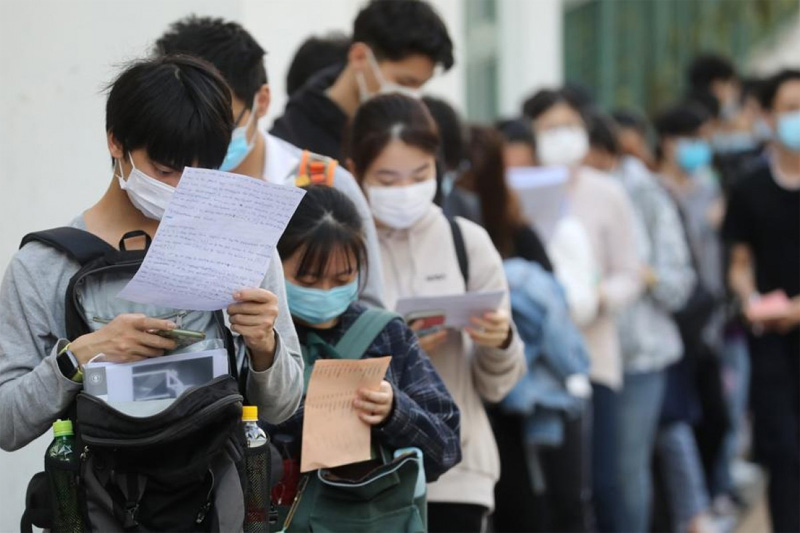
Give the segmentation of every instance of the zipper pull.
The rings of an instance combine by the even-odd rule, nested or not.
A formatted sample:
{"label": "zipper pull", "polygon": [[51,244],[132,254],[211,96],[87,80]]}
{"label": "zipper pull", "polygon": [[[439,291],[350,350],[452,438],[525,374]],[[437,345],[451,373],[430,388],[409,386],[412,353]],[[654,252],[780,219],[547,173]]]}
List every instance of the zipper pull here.
{"label": "zipper pull", "polygon": [[209,500],[201,507],[197,515],[196,520],[196,524],[201,524],[205,519],[211,507],[211,501]]}

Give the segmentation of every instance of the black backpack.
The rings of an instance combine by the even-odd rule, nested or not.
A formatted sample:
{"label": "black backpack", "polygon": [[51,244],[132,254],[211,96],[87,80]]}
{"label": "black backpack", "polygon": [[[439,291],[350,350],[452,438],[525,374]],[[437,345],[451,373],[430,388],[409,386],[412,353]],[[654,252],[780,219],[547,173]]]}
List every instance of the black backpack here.
{"label": "black backpack", "polygon": [[[72,467],[77,483],[83,521],[87,531],[238,531],[243,527],[245,494],[250,490],[269,491],[269,446],[258,448],[263,457],[245,457],[252,450],[246,448],[241,419],[246,368],[239,372],[232,337],[225,324],[222,312],[215,312],[213,318],[219,326],[219,334],[228,351],[230,375],[221,376],[204,385],[187,390],[166,409],[147,418],[135,418],[120,412],[101,400],[82,391],[61,418],[71,418],[75,429],[76,449],[80,457]],[[80,264],[80,269],[70,280],[65,298],[65,319],[67,336],[72,340],[93,330],[83,311],[81,289],[105,276],[133,277],[143,260],[147,250],[126,250],[125,241],[134,238],[144,238],[148,247],[151,239],[141,230],[125,234],[118,251],[92,234],[76,228],[64,227],[27,235],[21,243],[39,242],[59,250]],[[53,528],[54,500],[45,472],[36,475],[29,486],[21,529],[30,531],[31,524],[44,528]],[[248,480],[246,463],[259,463],[267,480]],[[53,467],[46,459],[46,469]]]}

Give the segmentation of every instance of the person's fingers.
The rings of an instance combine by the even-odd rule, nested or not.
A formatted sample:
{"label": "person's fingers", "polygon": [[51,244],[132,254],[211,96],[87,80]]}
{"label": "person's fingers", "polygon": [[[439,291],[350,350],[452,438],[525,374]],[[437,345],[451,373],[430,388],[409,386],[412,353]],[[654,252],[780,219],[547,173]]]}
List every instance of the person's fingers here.
{"label": "person's fingers", "polygon": [[230,315],[230,320],[231,324],[249,327],[257,326],[266,324],[266,320],[264,316],[260,315],[236,314],[238,315]]}
{"label": "person's fingers", "polygon": [[359,392],[360,399],[364,401],[369,402],[380,404],[388,404],[391,400],[391,391],[374,391],[366,389],[360,389]]}
{"label": "person's fingers", "polygon": [[421,320],[413,320],[409,325],[410,329],[411,329],[416,332],[421,330],[423,327],[424,322]]}
{"label": "person's fingers", "polygon": [[153,348],[165,351],[169,351],[174,350],[177,346],[176,341],[172,339],[163,337],[152,333],[141,332],[136,334],[135,339],[139,344],[146,347]]}
{"label": "person's fingers", "polygon": [[385,420],[385,415],[375,415],[362,412],[359,412],[358,415],[360,419],[364,422],[369,425],[375,425],[379,424]]}
{"label": "person's fingers", "polygon": [[502,326],[508,323],[509,319],[508,313],[504,310],[498,310],[485,313],[481,318],[488,322],[497,326]]}
{"label": "person's fingers", "polygon": [[253,289],[242,289],[234,293],[234,299],[238,302],[271,303],[277,302],[277,296],[273,293],[265,289],[257,288]]}
{"label": "person's fingers", "polygon": [[386,409],[386,403],[382,402],[377,402],[360,399],[356,399],[354,402],[354,406],[357,410],[369,413],[373,413],[384,412]]}
{"label": "person's fingers", "polygon": [[496,332],[483,332],[474,330],[468,328],[466,331],[473,341],[479,344],[487,346],[498,346],[502,344],[507,335],[506,333]]}
{"label": "person's fingers", "polygon": [[152,318],[142,315],[134,320],[133,326],[140,331],[159,330],[169,330],[176,329],[177,325],[173,321]]}

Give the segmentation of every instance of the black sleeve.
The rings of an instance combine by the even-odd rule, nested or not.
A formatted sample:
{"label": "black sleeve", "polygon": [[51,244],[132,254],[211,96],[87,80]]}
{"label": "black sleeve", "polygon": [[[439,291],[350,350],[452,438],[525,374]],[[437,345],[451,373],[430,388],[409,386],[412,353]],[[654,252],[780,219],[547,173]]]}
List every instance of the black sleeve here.
{"label": "black sleeve", "polygon": [[723,238],[727,245],[740,244],[753,244],[752,226],[753,216],[752,210],[749,204],[752,194],[748,189],[749,179],[743,179],[733,187],[730,193],[725,219],[723,225],[722,232]]}
{"label": "black sleeve", "polygon": [[522,258],[526,260],[538,263],[542,268],[549,272],[553,272],[552,265],[541,240],[535,231],[531,228],[527,226],[522,226],[515,232],[514,239],[514,255]]}

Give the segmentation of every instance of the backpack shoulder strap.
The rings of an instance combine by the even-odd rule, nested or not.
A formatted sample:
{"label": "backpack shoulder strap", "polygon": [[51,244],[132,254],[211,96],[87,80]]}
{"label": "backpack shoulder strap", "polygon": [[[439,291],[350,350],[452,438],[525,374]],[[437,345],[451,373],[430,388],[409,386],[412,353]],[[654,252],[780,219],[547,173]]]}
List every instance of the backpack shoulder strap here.
{"label": "backpack shoulder strap", "polygon": [[382,309],[374,308],[369,308],[363,312],[351,326],[341,339],[336,343],[335,350],[343,359],[360,359],[372,343],[388,324],[400,315]]}
{"label": "backpack shoulder strap", "polygon": [[40,242],[64,253],[83,266],[108,252],[116,251],[113,247],[98,237],[87,231],[72,227],[61,227],[28,234],[22,240],[20,248],[31,242]]}
{"label": "backpack shoulder strap", "polygon": [[450,225],[453,237],[454,244],[460,270],[466,286],[469,284],[469,263],[463,234],[459,225],[454,217],[448,217],[448,221]]}
{"label": "backpack shoulder strap", "polygon": [[333,186],[336,169],[338,165],[338,161],[328,157],[313,153],[308,150],[303,150],[300,161],[295,169],[290,173],[289,177],[294,179],[294,184],[298,187],[303,187],[311,185],[324,185],[329,187]]}

